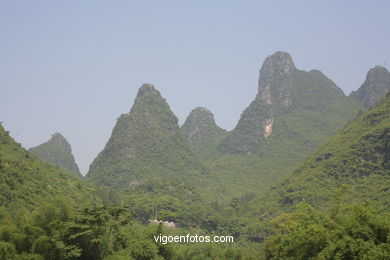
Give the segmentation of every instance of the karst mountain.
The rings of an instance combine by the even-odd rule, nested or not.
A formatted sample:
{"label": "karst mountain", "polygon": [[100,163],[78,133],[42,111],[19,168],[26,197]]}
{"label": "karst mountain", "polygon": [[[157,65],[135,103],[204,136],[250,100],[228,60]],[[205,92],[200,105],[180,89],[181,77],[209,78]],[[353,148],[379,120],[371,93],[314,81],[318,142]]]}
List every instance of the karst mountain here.
{"label": "karst mountain", "polygon": [[198,153],[205,159],[211,153],[216,152],[214,148],[215,148],[217,142],[221,140],[225,136],[227,131],[218,126],[215,121],[213,113],[207,109],[203,107],[197,107],[192,110],[189,115],[180,129],[184,138],[186,139],[189,144],[193,146]]}
{"label": "karst mountain", "polygon": [[61,169],[51,163],[44,162],[26,150],[17,143],[14,140],[4,128],[0,125],[0,205],[5,206],[15,202],[20,207],[24,206],[31,209],[56,198],[65,198],[70,202],[79,204],[84,202],[89,203],[93,197],[91,193],[93,189],[74,176],[75,175],[66,170]]}
{"label": "karst mountain", "polygon": [[173,113],[165,100],[152,84],[143,84],[140,88],[130,112],[120,116],[105,147],[93,162],[90,167],[87,178],[99,184],[110,186],[114,186],[125,187],[133,181],[137,181],[148,178],[155,177],[170,179],[187,179],[203,173],[206,171],[190,146],[185,140],[180,131],[177,118]]}
{"label": "karst mountain", "polygon": [[368,71],[365,82],[363,84],[357,91],[353,91],[350,96],[355,99],[366,109],[371,107],[375,105],[384,98],[385,94],[389,92],[390,88],[390,72],[385,68],[381,66],[376,66]]}
{"label": "karst mountain", "polygon": [[52,135],[51,139],[44,143],[38,146],[29,149],[29,151],[37,156],[42,160],[48,163],[54,164],[55,165],[72,173],[76,176],[81,177],[81,172],[80,174],[79,168],[75,161],[74,157],[72,153],[71,147],[67,140],[59,133],[56,133]]}
{"label": "karst mountain", "polygon": [[298,166],[286,180],[273,186],[270,192],[256,200],[254,210],[260,218],[266,218],[290,210],[299,202],[306,202],[318,208],[325,208],[336,201],[342,199],[350,203],[362,202],[368,200],[377,206],[389,209],[390,203],[390,94],[387,94],[386,98],[367,112],[359,115],[325,144]]}

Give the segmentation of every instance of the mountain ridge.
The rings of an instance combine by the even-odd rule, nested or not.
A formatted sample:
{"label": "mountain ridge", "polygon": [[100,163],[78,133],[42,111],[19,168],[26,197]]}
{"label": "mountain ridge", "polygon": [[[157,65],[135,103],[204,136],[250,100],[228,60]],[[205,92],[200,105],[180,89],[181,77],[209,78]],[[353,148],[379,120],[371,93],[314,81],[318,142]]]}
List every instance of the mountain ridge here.
{"label": "mountain ridge", "polygon": [[74,175],[78,177],[82,177],[78,166],[75,161],[72,151],[71,146],[68,142],[60,133],[57,132],[52,135],[51,139],[44,143],[35,147],[28,149],[28,151],[34,154],[42,160],[48,163],[53,164],[74,174]]}
{"label": "mountain ridge", "polygon": [[41,160],[36,156],[23,148],[11,137],[0,123],[0,205],[5,206],[11,203],[19,203],[29,209],[36,207],[44,200],[49,201],[55,198],[62,197],[75,204],[86,203],[94,201],[92,194],[94,189],[75,176],[71,174],[67,171]]}
{"label": "mountain ridge", "polygon": [[257,213],[260,213],[261,218],[266,218],[277,215],[283,208],[284,212],[291,210],[295,204],[304,201],[316,207],[324,208],[335,199],[339,189],[346,185],[348,192],[343,195],[350,203],[354,203],[369,200],[385,208],[390,206],[390,197],[387,191],[390,183],[390,93],[384,98],[378,105],[359,115],[318,150],[312,154],[294,170],[292,174],[283,181],[273,186],[269,192],[257,199],[254,203]]}
{"label": "mountain ridge", "polygon": [[366,109],[370,108],[378,103],[390,90],[390,72],[385,68],[381,66],[376,66],[370,69],[367,73],[366,78],[364,82],[359,89],[351,92],[350,97],[356,100],[361,103],[364,108]]}
{"label": "mountain ridge", "polygon": [[218,126],[215,121],[213,113],[206,108],[202,107],[195,107],[190,113],[187,117],[184,123],[180,128],[182,135],[187,141],[191,145],[192,145],[197,152],[202,158],[206,158],[210,155],[210,151],[216,151],[216,147],[215,143],[225,136],[227,131]]}
{"label": "mountain ridge", "polygon": [[141,86],[130,112],[119,117],[110,137],[105,147],[99,154],[91,165],[88,173],[87,178],[101,184],[112,186],[118,186],[125,187],[130,181],[159,176],[163,178],[179,178],[184,179],[189,173],[198,174],[206,171],[202,164],[198,160],[194,152],[181,135],[177,117],[173,113],[165,100],[152,84],[146,83]]}

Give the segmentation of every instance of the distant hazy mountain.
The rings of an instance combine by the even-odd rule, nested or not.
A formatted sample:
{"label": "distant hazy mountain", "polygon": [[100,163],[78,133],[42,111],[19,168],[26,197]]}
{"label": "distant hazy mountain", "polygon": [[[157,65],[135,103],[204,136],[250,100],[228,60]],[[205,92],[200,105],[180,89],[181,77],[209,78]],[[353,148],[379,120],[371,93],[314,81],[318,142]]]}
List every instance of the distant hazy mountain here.
{"label": "distant hazy mountain", "polygon": [[288,53],[279,51],[266,58],[260,70],[257,95],[254,101],[244,110],[237,125],[218,145],[217,156],[212,157],[210,164],[211,169],[220,179],[219,192],[225,196],[235,195],[254,191],[259,192],[266,190],[273,184],[291,170],[293,166],[301,161],[308,155],[325,142],[352,119],[361,107],[356,100],[347,97],[339,87],[318,70],[304,71],[296,68],[292,59]]}
{"label": "distant hazy mountain", "polygon": [[192,145],[198,153],[202,156],[208,156],[208,153],[213,151],[216,147],[216,142],[220,141],[225,135],[226,131],[218,126],[215,122],[212,112],[202,107],[197,107],[191,111],[185,122],[181,127],[181,133],[188,143]]}
{"label": "distant hazy mountain", "polygon": [[369,108],[375,105],[389,92],[390,88],[390,75],[389,71],[385,68],[380,66],[376,66],[368,71],[365,82],[363,84],[357,91],[353,91],[350,96],[355,99],[362,104],[365,108]]}
{"label": "distant hazy mountain", "polygon": [[274,186],[271,192],[257,200],[255,211],[264,217],[270,214],[274,214],[279,210],[291,209],[294,204],[303,201],[320,208],[324,208],[338,196],[338,192],[343,185],[347,185],[344,198],[352,202],[371,200],[389,210],[390,203],[390,93],[378,106],[371,109],[366,113],[360,115],[343,129],[316,152],[307,158],[305,162],[293,172],[292,176],[280,184]]}
{"label": "distant hazy mountain", "polygon": [[143,84],[139,90],[133,106],[129,113],[121,115],[118,119],[111,136],[102,152],[97,157],[91,165],[87,177],[97,183],[112,186],[126,186],[132,181],[152,177],[187,179],[205,170],[190,146],[184,139],[180,132],[177,117],[173,114],[165,100],[161,96],[152,84]]}
{"label": "distant hazy mountain", "polygon": [[56,133],[52,135],[50,140],[38,146],[29,149],[30,152],[38,156],[42,160],[49,163],[53,164],[68,171],[73,173],[76,176],[81,177],[81,175],[78,167],[73,156],[70,144],[67,141],[60,133]]}
{"label": "distant hazy mountain", "polygon": [[[312,150],[331,136],[356,114],[358,107],[345,96],[341,89],[319,71],[315,70],[308,72],[300,70],[296,68],[290,55],[285,52],[277,52],[266,59],[260,71],[259,85],[257,97],[243,113],[238,124],[229,137],[222,144],[220,148],[223,153],[255,153],[261,151],[265,152],[265,146],[284,145],[283,150],[293,148],[293,154],[299,150],[303,152]],[[293,145],[303,147],[294,149]]]}
{"label": "distant hazy mountain", "polygon": [[4,206],[11,202],[21,202],[26,208],[33,208],[40,205],[41,202],[47,202],[56,197],[65,197],[69,201],[80,203],[92,200],[92,189],[67,172],[57,167],[39,160],[35,156],[28,152],[12,139],[2,126],[0,126],[0,206]]}
{"label": "distant hazy mountain", "polygon": [[[203,194],[217,195],[224,199],[252,192],[263,192],[291,171],[293,167],[322,145],[357,115],[359,110],[363,108],[359,99],[346,96],[338,86],[318,70],[305,71],[297,69],[289,53],[279,51],[266,58],[260,70],[257,95],[254,101],[245,109],[236,127],[230,132],[225,131],[216,125],[213,114],[205,108],[197,108],[192,111],[181,128],[178,127],[178,120],[154,86],[150,84],[144,84],[140,89],[130,112],[120,116],[105,147],[90,166],[88,178],[100,184],[123,187],[134,181],[152,177],[173,178],[181,178],[191,182],[197,180]],[[368,98],[367,93],[380,99],[384,92],[369,91],[363,92],[363,87],[358,91],[363,99]],[[196,177],[200,172],[206,172],[204,164],[210,169],[206,179],[201,180]],[[372,74],[370,82],[378,82]]]}

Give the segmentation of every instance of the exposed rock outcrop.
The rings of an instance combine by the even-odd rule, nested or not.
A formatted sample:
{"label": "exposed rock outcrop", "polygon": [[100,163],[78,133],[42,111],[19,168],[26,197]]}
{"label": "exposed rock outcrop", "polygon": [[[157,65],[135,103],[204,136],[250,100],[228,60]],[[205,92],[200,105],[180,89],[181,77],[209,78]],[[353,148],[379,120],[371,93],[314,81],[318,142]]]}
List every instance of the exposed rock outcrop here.
{"label": "exposed rock outcrop", "polygon": [[205,170],[203,166],[197,159],[191,148],[181,135],[177,118],[173,113],[165,100],[152,84],[143,84],[140,88],[130,112],[119,117],[110,137],[105,147],[93,162],[86,177],[99,184],[118,187],[128,187],[132,180],[142,181],[146,178],[156,177],[167,178],[185,178],[186,174],[194,174],[199,173]]}
{"label": "exposed rock outcrop", "polygon": [[73,156],[71,147],[67,140],[59,133],[54,133],[50,140],[38,146],[29,149],[29,153],[30,152],[38,156],[42,160],[49,163],[53,164],[70,172],[79,177],[81,177],[81,175],[78,167]]}
{"label": "exposed rock outcrop", "polygon": [[377,104],[390,90],[390,75],[389,71],[385,68],[381,66],[376,66],[368,71],[365,82],[362,85],[357,91],[353,91],[350,96],[355,99],[359,102],[366,108],[370,108]]}
{"label": "exposed rock outcrop", "polygon": [[358,109],[358,105],[347,98],[339,87],[318,70],[306,71],[297,69],[290,55],[285,52],[279,51],[267,57],[261,67],[258,83],[258,92],[256,98],[242,114],[239,122],[228,138],[221,142],[219,149],[222,153],[251,153],[262,150],[266,139],[269,146],[273,147],[272,142],[279,142],[278,146],[288,145],[290,147],[294,142],[300,150],[303,144],[312,148],[316,147],[342,127],[348,120],[354,116]]}
{"label": "exposed rock outcrop", "polygon": [[213,114],[207,109],[202,107],[197,107],[191,111],[185,122],[181,128],[181,132],[187,142],[196,147],[206,146],[211,143],[217,138],[221,135],[225,133],[225,130],[216,125]]}

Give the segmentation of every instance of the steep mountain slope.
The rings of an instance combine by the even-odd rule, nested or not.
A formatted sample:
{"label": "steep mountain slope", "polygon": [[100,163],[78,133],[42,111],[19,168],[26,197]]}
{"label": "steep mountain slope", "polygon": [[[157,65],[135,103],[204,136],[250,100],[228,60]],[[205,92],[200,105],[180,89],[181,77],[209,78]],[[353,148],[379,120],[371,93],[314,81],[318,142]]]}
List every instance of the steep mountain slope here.
{"label": "steep mountain slope", "polygon": [[357,118],[350,123],[326,144],[313,154],[288,178],[280,184],[273,187],[271,192],[257,200],[255,214],[261,213],[264,218],[282,211],[290,210],[294,204],[303,201],[307,202],[317,207],[323,208],[336,198],[339,190],[343,187],[348,191],[343,195],[351,202],[370,200],[377,204],[382,205],[385,209],[389,209],[390,203],[390,93],[381,103],[364,114],[360,114]]}
{"label": "steep mountain slope", "polygon": [[102,152],[97,157],[91,165],[88,173],[87,178],[99,184],[124,187],[128,185],[134,180],[140,180],[151,177],[170,178],[179,178],[186,181],[190,176],[195,179],[195,176],[206,171],[191,148],[186,142],[182,136],[178,124],[178,120],[160,94],[152,84],[143,84],[139,90],[133,106],[129,113],[121,115],[118,119],[111,136]]}
{"label": "steep mountain slope", "polygon": [[218,189],[227,196],[246,193],[252,191],[261,192],[267,189],[308,155],[325,142],[355,116],[360,108],[359,103],[348,97],[329,79],[319,71],[315,70],[307,72],[296,68],[290,55],[285,52],[277,52],[265,59],[260,71],[258,91],[256,98],[242,114],[237,126],[219,145],[219,158],[210,162],[211,168],[216,171],[222,185]]}
{"label": "steep mountain slope", "polygon": [[215,123],[214,116],[210,111],[205,108],[201,107],[197,107],[191,111],[189,115],[180,129],[183,136],[189,144],[191,144],[202,158],[207,158],[211,154],[215,154],[218,142],[225,136],[226,130],[222,129]]}
{"label": "steep mountain slope", "polygon": [[28,151],[34,154],[44,161],[55,165],[68,171],[72,173],[76,176],[81,177],[81,175],[78,167],[73,156],[70,144],[67,141],[60,133],[56,133],[52,135],[50,140],[38,146],[29,149]]}
{"label": "steep mountain slope", "polygon": [[223,153],[251,153],[264,152],[265,143],[270,143],[270,147],[281,144],[302,146],[304,151],[312,149],[322,143],[344,125],[357,112],[357,106],[351,102],[336,85],[319,71],[313,70],[309,72],[298,70],[295,66],[290,55],[284,52],[277,52],[267,58],[260,71],[259,86],[257,97],[243,113],[238,124],[229,137],[222,143],[220,148]]}
{"label": "steep mountain slope", "polygon": [[40,204],[40,202],[45,201],[58,197],[64,197],[73,202],[86,202],[92,200],[92,193],[93,189],[82,182],[67,172],[55,166],[43,162],[24,149],[9,136],[2,126],[0,126],[0,205],[3,206],[11,203],[15,203],[19,202],[28,208],[32,208]]}
{"label": "steep mountain slope", "polygon": [[390,73],[385,67],[377,66],[369,70],[367,74],[366,79],[362,86],[358,90],[351,93],[350,97],[357,100],[366,108],[369,108],[375,105],[389,92],[390,88]]}

